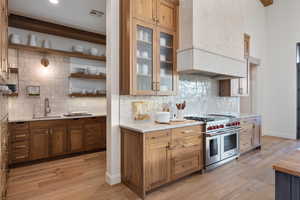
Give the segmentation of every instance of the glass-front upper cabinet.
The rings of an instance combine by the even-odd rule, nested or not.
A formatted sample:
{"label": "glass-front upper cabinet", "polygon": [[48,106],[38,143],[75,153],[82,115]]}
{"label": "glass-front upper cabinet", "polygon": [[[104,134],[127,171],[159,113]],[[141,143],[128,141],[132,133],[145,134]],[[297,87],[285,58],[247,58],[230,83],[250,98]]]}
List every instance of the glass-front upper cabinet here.
{"label": "glass-front upper cabinet", "polygon": [[121,0],[121,42],[120,83],[120,95],[174,95],[177,91],[178,76],[176,70],[177,30],[177,12],[179,4],[179,0]]}
{"label": "glass-front upper cabinet", "polygon": [[159,51],[158,49],[159,54],[158,65],[159,69],[158,78],[158,94],[163,95],[170,95],[174,93],[176,89],[175,86],[176,78],[175,74],[176,72],[174,67],[176,64],[175,38],[175,34],[171,32],[166,31],[162,31],[162,29],[158,29],[161,31],[158,31],[159,37]]}
{"label": "glass-front upper cabinet", "polygon": [[155,94],[156,90],[155,71],[156,73],[155,66],[155,31],[153,27],[142,23],[138,21],[135,25],[135,34],[136,42],[135,40],[134,63],[135,67],[134,74],[134,83],[135,93],[139,95]]}

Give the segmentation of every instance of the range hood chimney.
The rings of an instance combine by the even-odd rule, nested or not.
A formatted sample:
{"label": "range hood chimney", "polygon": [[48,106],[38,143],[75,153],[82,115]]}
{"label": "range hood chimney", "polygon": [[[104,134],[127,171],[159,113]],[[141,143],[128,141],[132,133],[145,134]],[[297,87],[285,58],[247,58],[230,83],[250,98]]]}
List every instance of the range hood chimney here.
{"label": "range hood chimney", "polygon": [[180,11],[179,20],[180,30],[179,49],[177,52],[177,57],[178,71],[184,73],[193,73],[206,75],[225,79],[226,78],[239,78],[246,77],[247,71],[247,63],[244,57],[244,44],[243,15],[240,1],[227,1],[221,5],[219,0],[200,1],[198,0],[182,0],[180,3]]}

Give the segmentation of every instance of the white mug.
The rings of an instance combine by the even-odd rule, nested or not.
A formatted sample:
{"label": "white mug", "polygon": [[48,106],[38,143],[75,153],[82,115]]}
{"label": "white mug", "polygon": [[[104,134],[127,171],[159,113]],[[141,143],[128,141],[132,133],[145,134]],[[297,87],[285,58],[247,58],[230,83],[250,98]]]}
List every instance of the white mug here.
{"label": "white mug", "polygon": [[90,48],[90,54],[94,56],[97,56],[99,51],[98,50],[97,48]]}
{"label": "white mug", "polygon": [[160,55],[160,60],[162,61],[166,61],[166,55]]}
{"label": "white mug", "polygon": [[37,39],[35,35],[31,34],[29,36],[29,45],[32,46],[37,46]]}
{"label": "white mug", "polygon": [[143,40],[144,38],[144,34],[143,30],[139,30],[139,40]]}
{"label": "white mug", "polygon": [[16,44],[20,44],[21,42],[21,40],[20,35],[16,34],[12,34],[11,37],[11,43]]}
{"label": "white mug", "polygon": [[144,32],[143,40],[147,42],[149,42],[149,37],[148,39],[149,35],[148,32]]}
{"label": "white mug", "polygon": [[49,40],[48,41],[47,39],[43,41],[43,46],[42,44],[43,48],[47,48],[50,49],[51,48],[51,44]]}
{"label": "white mug", "polygon": [[147,51],[144,51],[143,54],[143,58],[144,58],[148,59],[149,57],[149,55]]}
{"label": "white mug", "polygon": [[143,64],[142,67],[142,71],[141,69],[142,73],[142,74],[147,75],[148,75],[149,69],[147,64]]}
{"label": "white mug", "polygon": [[160,45],[163,46],[167,46],[166,41],[166,39],[164,38],[160,38]]}

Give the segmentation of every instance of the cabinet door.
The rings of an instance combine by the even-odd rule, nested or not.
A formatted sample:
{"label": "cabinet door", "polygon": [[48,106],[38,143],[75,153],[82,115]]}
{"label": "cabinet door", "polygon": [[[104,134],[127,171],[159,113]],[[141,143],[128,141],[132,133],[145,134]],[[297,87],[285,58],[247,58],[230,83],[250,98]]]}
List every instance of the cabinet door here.
{"label": "cabinet door", "polygon": [[253,138],[253,147],[259,147],[257,146],[261,145],[261,128],[260,124],[256,123],[255,125],[254,123]]}
{"label": "cabinet door", "polygon": [[99,149],[103,148],[102,146],[104,138],[104,136],[101,124],[99,123],[96,123],[92,124],[86,124],[85,127],[85,146],[87,151]]}
{"label": "cabinet door", "polygon": [[33,160],[41,159],[50,157],[49,156],[49,129],[43,128],[33,128],[32,130],[31,128],[30,147],[30,159]]}
{"label": "cabinet door", "polygon": [[240,134],[240,152],[243,153],[247,152],[247,151],[251,150],[251,149],[253,145],[253,124],[251,123],[246,122],[242,124],[242,128]]}
{"label": "cabinet door", "polygon": [[158,32],[158,44],[159,44],[158,48],[158,52],[157,67],[158,65],[157,73],[157,77],[158,89],[157,93],[160,95],[171,95],[175,93],[176,89],[177,75],[175,65],[176,67],[176,38],[175,33],[167,31],[168,30],[164,29],[159,28],[157,32]]}
{"label": "cabinet door", "polygon": [[7,4],[7,0],[2,0],[1,5],[2,3],[1,18],[1,55],[2,53],[1,57],[2,61],[0,62],[2,63],[1,70],[3,76],[5,71],[6,73],[8,70],[8,19]]}
{"label": "cabinet door", "polygon": [[168,2],[164,0],[157,0],[157,10],[158,20],[157,22],[160,27],[165,28],[176,31],[176,27],[177,22],[176,17],[177,19],[177,10],[176,5],[173,3]]}
{"label": "cabinet door", "polygon": [[63,126],[61,127],[54,127],[51,129],[50,130],[50,146],[51,156],[54,156],[63,155],[67,153],[67,128]]}
{"label": "cabinet door", "polygon": [[134,24],[134,34],[133,38],[136,38],[133,42],[133,88],[134,94],[139,95],[156,95],[156,70],[155,66],[156,54],[155,30],[154,26],[136,20]]}
{"label": "cabinet door", "polygon": [[169,148],[170,138],[170,134],[167,132],[159,132],[155,133],[152,133],[151,137],[150,135],[149,135],[146,141],[146,157],[145,161],[146,173],[146,189],[149,190],[153,189],[166,183],[169,181],[170,167],[170,155]]}
{"label": "cabinet door", "polygon": [[68,128],[68,132],[69,138],[68,137],[69,145],[69,151],[72,153],[81,152],[85,150],[84,145],[84,139],[83,126],[81,125],[75,126],[77,125],[73,125]]}
{"label": "cabinet door", "polygon": [[146,21],[144,22],[155,24],[156,22],[156,0],[133,0],[132,4],[133,6],[133,16],[138,19],[141,20]]}

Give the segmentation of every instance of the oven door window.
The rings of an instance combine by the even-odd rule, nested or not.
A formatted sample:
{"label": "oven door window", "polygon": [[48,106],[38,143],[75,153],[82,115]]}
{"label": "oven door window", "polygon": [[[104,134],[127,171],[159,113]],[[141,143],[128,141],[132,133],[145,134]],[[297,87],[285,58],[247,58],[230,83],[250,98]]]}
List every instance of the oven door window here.
{"label": "oven door window", "polygon": [[237,134],[233,134],[225,136],[224,137],[224,145],[223,143],[224,147],[224,152],[227,152],[232,150],[237,149]]}
{"label": "oven door window", "polygon": [[220,155],[219,154],[219,142],[217,138],[216,138],[214,139],[213,139],[209,141],[209,148],[210,152],[209,150],[210,155],[208,156],[212,157]]}

